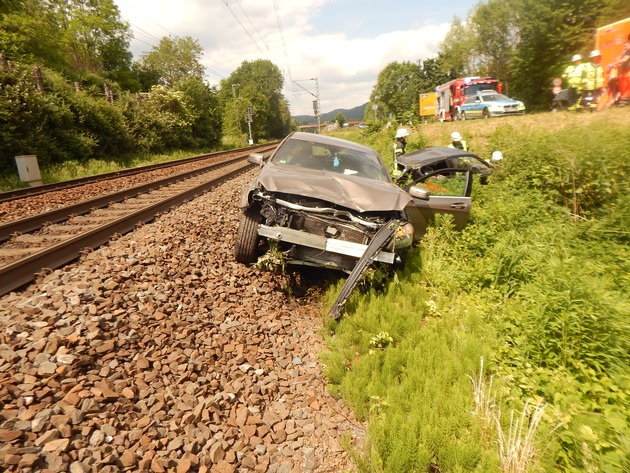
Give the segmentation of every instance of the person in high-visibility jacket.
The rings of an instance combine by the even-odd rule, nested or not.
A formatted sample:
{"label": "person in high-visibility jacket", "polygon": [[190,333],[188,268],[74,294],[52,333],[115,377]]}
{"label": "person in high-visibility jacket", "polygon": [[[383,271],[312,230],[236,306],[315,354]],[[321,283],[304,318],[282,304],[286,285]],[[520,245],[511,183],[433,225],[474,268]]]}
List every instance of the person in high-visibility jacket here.
{"label": "person in high-visibility jacket", "polygon": [[400,179],[403,171],[402,166],[399,166],[397,158],[405,154],[407,144],[406,139],[410,134],[406,127],[397,129],[395,137],[396,141],[393,146],[393,168],[392,172],[393,176]]}
{"label": "person in high-visibility jacket", "polygon": [[582,109],[582,97],[584,82],[584,78],[586,73],[586,69],[589,64],[581,62],[581,55],[580,60],[575,62],[575,66],[571,72],[568,79],[570,94],[573,94],[573,90],[575,93],[575,100],[569,105],[569,110]]}
{"label": "person in high-visibility jacket", "polygon": [[[581,76],[582,58],[580,54],[574,54],[571,59],[572,63],[566,67],[562,75],[563,82],[567,89],[568,100],[568,104],[570,107],[574,107],[578,99],[579,93],[581,91],[582,83]],[[579,68],[577,75],[575,70]]]}
{"label": "person in high-visibility jacket", "polygon": [[589,54],[590,62],[585,64],[582,76],[583,85],[582,94],[582,100],[585,107],[591,108],[595,108],[599,98],[605,87],[603,73],[603,69],[601,63],[601,54],[599,50],[594,50]]}
{"label": "person in high-visibility jacket", "polygon": [[462,139],[462,135],[458,132],[456,131],[451,134],[451,144],[448,145],[449,148],[453,148],[460,149],[466,151],[468,150],[468,147],[467,142]]}
{"label": "person in high-visibility jacket", "polygon": [[396,133],[395,137],[396,141],[393,147],[394,151],[394,158],[405,154],[406,147],[407,143],[406,142],[406,137],[410,135],[409,131],[405,128],[399,128]]}

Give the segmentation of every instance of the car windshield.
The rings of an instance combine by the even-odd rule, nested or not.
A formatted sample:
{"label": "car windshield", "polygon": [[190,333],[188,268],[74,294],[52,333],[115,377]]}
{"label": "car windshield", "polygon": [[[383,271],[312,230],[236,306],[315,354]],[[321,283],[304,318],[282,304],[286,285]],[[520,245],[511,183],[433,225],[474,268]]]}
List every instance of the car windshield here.
{"label": "car windshield", "polygon": [[484,102],[495,101],[501,101],[510,100],[508,97],[502,94],[485,94],[481,96]]}
{"label": "car windshield", "polygon": [[353,175],[387,182],[391,181],[387,172],[374,152],[374,155],[358,150],[336,145],[307,141],[299,139],[290,139],[279,148],[272,159],[273,163],[277,165],[288,165],[348,175]]}

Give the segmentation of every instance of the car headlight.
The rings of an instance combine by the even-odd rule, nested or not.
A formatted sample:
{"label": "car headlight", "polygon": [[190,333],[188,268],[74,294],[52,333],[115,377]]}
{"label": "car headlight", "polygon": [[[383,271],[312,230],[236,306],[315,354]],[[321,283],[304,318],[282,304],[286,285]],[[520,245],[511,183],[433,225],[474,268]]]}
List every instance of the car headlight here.
{"label": "car headlight", "polygon": [[414,230],[412,224],[408,222],[398,227],[391,242],[389,243],[388,248],[389,251],[394,251],[406,248],[412,245],[413,239]]}

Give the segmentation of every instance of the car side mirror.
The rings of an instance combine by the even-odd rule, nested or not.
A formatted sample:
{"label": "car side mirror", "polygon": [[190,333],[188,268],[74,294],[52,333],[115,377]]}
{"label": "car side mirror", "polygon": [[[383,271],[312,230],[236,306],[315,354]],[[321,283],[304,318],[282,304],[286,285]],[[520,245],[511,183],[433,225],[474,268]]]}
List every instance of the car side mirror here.
{"label": "car side mirror", "polygon": [[252,153],[248,156],[247,161],[249,163],[260,167],[263,165],[264,159],[264,155],[259,153]]}
{"label": "car side mirror", "polygon": [[409,188],[408,192],[412,197],[423,200],[429,200],[430,196],[430,194],[427,190],[420,187],[414,185]]}

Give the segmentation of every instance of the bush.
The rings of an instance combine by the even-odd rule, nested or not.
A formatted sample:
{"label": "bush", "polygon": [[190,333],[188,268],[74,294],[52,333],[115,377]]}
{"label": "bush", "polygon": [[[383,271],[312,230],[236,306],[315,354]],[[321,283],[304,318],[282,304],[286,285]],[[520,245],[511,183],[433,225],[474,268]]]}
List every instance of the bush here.
{"label": "bush", "polygon": [[[524,410],[529,402],[545,408],[530,446],[535,450],[526,471],[629,471],[630,447],[630,345],[627,339],[630,261],[626,253],[630,232],[627,145],[630,117],[625,110],[610,110],[598,115],[546,115],[521,121],[490,120],[475,125],[480,131],[466,130],[485,150],[502,149],[505,158],[486,186],[473,188],[473,206],[469,226],[459,234],[454,232],[450,218],[437,218],[418,248],[410,251],[407,265],[383,293],[353,294],[347,306],[349,315],[332,327],[334,335],[327,340],[329,351],[324,354],[331,392],[341,395],[369,425],[368,449],[358,456],[361,471],[505,471],[497,460],[508,422],[499,413]],[[494,377],[495,425],[470,416],[477,399],[473,387],[464,382],[482,355],[487,361],[488,377]],[[378,350],[370,346],[370,340],[386,331],[394,342]],[[423,129],[423,136],[436,136],[444,132],[443,124]]]}
{"label": "bush", "polygon": [[[147,95],[117,92],[114,103],[108,102],[103,95],[104,79],[98,76],[85,77],[83,88],[80,92],[63,75],[42,67],[43,91],[37,91],[33,81],[32,66],[17,63],[9,70],[0,69],[0,119],[3,124],[0,135],[3,146],[0,152],[0,173],[15,174],[14,156],[24,154],[36,154],[43,171],[47,167],[69,161],[80,163],[93,159],[124,160],[129,154],[156,152],[178,149],[197,149],[219,145],[221,135],[221,124],[216,91],[203,83],[191,80],[181,84],[181,90],[157,88]],[[117,85],[111,84],[112,90],[118,90]]]}

